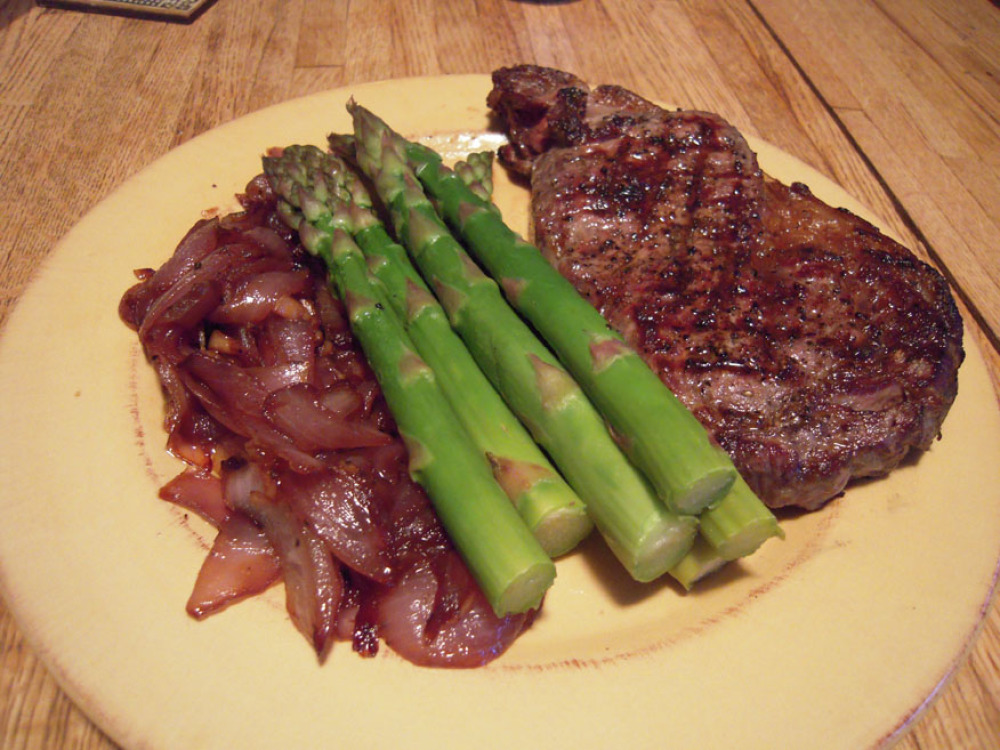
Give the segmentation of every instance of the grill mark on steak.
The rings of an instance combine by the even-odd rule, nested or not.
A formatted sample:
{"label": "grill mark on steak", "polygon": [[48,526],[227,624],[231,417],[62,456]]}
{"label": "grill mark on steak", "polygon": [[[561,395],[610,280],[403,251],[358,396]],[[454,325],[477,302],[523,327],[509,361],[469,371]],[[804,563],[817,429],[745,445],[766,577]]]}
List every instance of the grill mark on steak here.
{"label": "grill mark on steak", "polygon": [[912,448],[929,448],[957,392],[957,370],[963,358],[961,319],[944,278],[860,217],[822,203],[802,184],[785,185],[763,174],[741,133],[714,113],[667,111],[616,85],[591,88],[572,75],[529,65],[496,70],[488,102],[509,136],[499,158],[512,171],[531,178],[533,238],[548,258],[639,352],[733,458],[742,475],[769,506],[815,509],[841,492],[851,478],[881,475],[895,467]]}

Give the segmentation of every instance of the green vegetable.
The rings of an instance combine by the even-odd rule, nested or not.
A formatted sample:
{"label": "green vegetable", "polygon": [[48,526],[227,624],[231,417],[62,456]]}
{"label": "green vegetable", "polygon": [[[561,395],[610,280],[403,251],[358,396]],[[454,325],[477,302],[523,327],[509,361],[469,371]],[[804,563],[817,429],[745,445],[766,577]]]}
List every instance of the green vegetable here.
{"label": "green vegetable", "polygon": [[[692,583],[712,571],[716,566],[712,558],[718,557],[722,562],[749,555],[768,539],[775,536],[783,538],[783,533],[775,517],[737,473],[733,484],[719,500],[700,514],[702,531],[693,548],[679,565],[679,573]],[[492,163],[492,152],[473,154],[455,165],[454,171],[478,197],[488,200],[492,193],[491,167]],[[500,214],[494,203],[489,203],[490,209]],[[695,570],[701,571],[694,577],[690,577]]]}
{"label": "green vegetable", "polygon": [[451,327],[444,311],[410,263],[403,248],[394,242],[380,225],[361,231],[356,239],[369,259],[369,267],[385,286],[394,309],[404,320],[419,350],[438,375],[446,394],[473,440],[489,459],[497,479],[543,546],[553,556],[564,554],[576,546],[590,531],[592,524],[584,504],[555,469],[479,368],[464,344]]}
{"label": "green vegetable", "polygon": [[767,539],[774,537],[784,538],[784,534],[773,514],[759,499],[746,482],[739,475],[734,484],[721,501],[700,515],[699,535],[690,551],[669,573],[689,590],[695,583],[730,561],[753,554]]}
{"label": "green vegetable", "polygon": [[728,561],[719,554],[704,537],[698,535],[691,549],[668,573],[687,590],[693,589],[696,583],[725,566]]}
{"label": "green vegetable", "polygon": [[460,235],[472,256],[499,282],[510,302],[532,325],[549,344],[608,421],[626,453],[645,474],[661,497],[679,513],[698,513],[718,500],[731,485],[737,472],[727,454],[711,441],[704,428],[638,355],[607,322],[541,254],[506,225],[493,204],[472,191],[458,173],[442,164],[438,154],[418,144],[400,141],[407,160],[430,197],[435,200],[446,222]]}
{"label": "green vegetable", "polygon": [[[432,367],[445,395],[475,445],[488,458],[496,479],[547,553],[554,558],[567,553],[588,535],[593,525],[584,504],[554,468],[487,379],[449,323],[444,312],[410,262],[403,247],[394,242],[373,211],[372,200],[359,177],[340,160],[315,148],[287,148],[282,156],[269,162],[272,181],[285,186],[283,193],[292,202],[308,201],[308,185],[322,182],[338,186],[325,201],[337,224],[354,237],[367,259],[369,271],[381,281],[393,311],[402,322],[422,358]],[[481,170],[469,176],[482,180]]]}
{"label": "green vegetable", "polygon": [[467,156],[465,160],[458,162],[454,168],[456,173],[469,189],[475,195],[495,209],[492,199],[493,184],[492,177],[493,152],[476,152]]}
{"label": "green vegetable", "polygon": [[700,515],[700,533],[725,560],[732,560],[752,554],[770,537],[784,538],[784,534],[773,514],[756,495],[742,477],[738,476],[733,485],[720,502]]}
{"label": "green vegetable", "polygon": [[[348,233],[338,226],[342,221],[326,205],[336,186],[307,168],[305,161],[282,170],[280,161],[265,158],[265,172],[270,171],[272,184],[283,197],[282,215],[296,229],[306,250],[324,259],[332,281],[348,311],[351,327],[372,367],[409,452],[411,474],[427,491],[442,523],[498,616],[537,608],[555,577],[555,566],[529,530],[495,480],[485,457],[474,447],[443,394],[432,369],[421,358],[397,317],[391,312],[383,288],[369,274],[363,254]],[[308,189],[300,189],[302,180],[310,180]]]}
{"label": "green vegetable", "polygon": [[611,438],[604,422],[572,377],[504,299],[496,283],[480,270],[444,224],[396,148],[391,131],[372,114],[353,103],[348,106],[354,117],[356,158],[390,213],[396,234],[445,309],[451,323],[483,371],[585,503],[599,531],[630,574],[638,580],[652,580],[667,571],[689,550],[695,536],[696,519],[669,511]]}

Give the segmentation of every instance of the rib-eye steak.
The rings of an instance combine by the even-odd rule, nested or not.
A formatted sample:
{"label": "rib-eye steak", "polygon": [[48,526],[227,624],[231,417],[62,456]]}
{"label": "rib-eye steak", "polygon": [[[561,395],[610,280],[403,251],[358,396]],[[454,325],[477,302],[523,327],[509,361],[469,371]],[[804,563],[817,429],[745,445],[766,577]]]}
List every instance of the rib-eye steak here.
{"label": "rib-eye steak", "polygon": [[715,114],[665,110],[618,86],[590,87],[570,74],[529,65],[496,70],[488,102],[508,136],[499,158],[510,169],[531,179],[533,238],[549,259],[639,352],[733,458],[742,475],[768,505],[815,509],[841,492],[851,478],[882,475],[896,466],[912,448],[926,449],[936,437],[957,391],[957,372],[963,358],[961,318],[943,277],[860,217],[822,203],[802,184],[784,185],[762,173],[743,135]]}

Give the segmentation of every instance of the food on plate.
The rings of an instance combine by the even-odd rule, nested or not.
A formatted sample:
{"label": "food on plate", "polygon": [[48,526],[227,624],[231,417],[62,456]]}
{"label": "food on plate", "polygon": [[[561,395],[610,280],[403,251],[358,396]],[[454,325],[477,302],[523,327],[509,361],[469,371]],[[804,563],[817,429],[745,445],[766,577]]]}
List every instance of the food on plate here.
{"label": "food on plate", "polygon": [[737,473],[729,457],[710,439],[706,431],[633,349],[629,348],[596,309],[530,245],[505,224],[498,210],[488,201],[474,194],[457,172],[444,165],[438,153],[395,135],[394,139],[426,192],[436,201],[442,215],[463,240],[473,258],[500,284],[513,307],[540,333],[607,420],[624,451],[649,480],[662,499],[676,512],[696,515],[714,503],[731,487]]}
{"label": "food on plate", "polygon": [[913,449],[927,449],[936,437],[957,392],[957,372],[963,359],[962,321],[944,278],[862,218],[820,202],[803,184],[784,185],[763,173],[742,134],[715,114],[665,110],[618,86],[591,87],[570,73],[528,65],[495,70],[488,103],[510,140],[498,153],[508,169],[531,180],[533,239],[553,265],[608,319],[728,452],[748,485],[770,506],[816,509],[840,493],[851,478],[885,475]]}
{"label": "food on plate", "polygon": [[[457,331],[483,370],[540,443],[584,501],[600,534],[632,577],[643,582],[663,576],[690,548],[695,537],[695,517],[674,512],[661,499],[656,497],[647,480],[617,446],[603,419],[566,367],[504,299],[499,287],[503,280],[491,278],[471,260],[461,242],[452,233],[405,160],[401,138],[371,113],[353,104],[356,162],[374,185],[412,259],[437,295]],[[619,398],[631,398],[637,395],[626,391],[617,393]]]}
{"label": "food on plate", "polygon": [[647,582],[668,573],[685,588],[782,532],[771,507],[818,508],[853,478],[888,472],[913,448],[928,447],[955,397],[962,354],[962,321],[942,277],[860,218],[821,203],[802,185],[785,186],[763,174],[742,135],[715,114],[664,110],[617,86],[591,88],[570,74],[531,65],[496,70],[489,100],[509,138],[499,157],[517,175],[530,177],[535,247],[506,226],[491,196],[491,158],[478,153],[452,166],[352,101],[353,133],[330,135],[326,152],[312,145],[273,149],[241,199],[244,211],[197,223],[160,270],[145,269],[120,303],[121,318],[134,328],[166,394],[168,447],[189,466],[160,490],[162,497],[201,516],[218,529],[187,606],[193,617],[205,617],[283,580],[289,617],[321,656],[340,638],[364,655],[377,653],[380,640],[416,664],[475,667],[497,657],[533,620],[556,576],[554,558],[572,549],[595,527],[633,578]]}
{"label": "food on plate", "polygon": [[[489,382],[451,326],[441,306],[407,258],[405,250],[394,241],[373,210],[372,200],[357,174],[340,159],[313,146],[293,146],[264,159],[265,174],[282,199],[278,206],[287,223],[298,231],[306,247],[322,256],[325,231],[313,226],[338,227],[353,237],[369,260],[369,269],[382,287],[389,306],[406,329],[421,357],[430,365],[458,419],[479,451],[487,458],[497,481],[547,554],[556,558],[575,548],[590,532],[593,525],[583,503],[554,467]],[[469,172],[486,192],[493,160]]]}
{"label": "food on plate", "polygon": [[[337,224],[335,213],[348,208],[336,196],[336,161],[315,149],[294,148],[278,159],[265,159],[265,169],[282,198],[280,206],[284,220],[297,231],[304,248],[325,262],[330,278],[346,308],[350,326],[374,372],[408,453],[410,473],[426,490],[441,521],[498,616],[537,609],[555,577],[555,567],[500,486],[484,453],[473,443],[451,406],[431,367],[421,357],[377,279],[370,276],[366,258],[350,234]],[[304,153],[312,162],[295,157]]]}
{"label": "food on plate", "polygon": [[357,653],[374,655],[381,640],[406,659],[421,665],[471,667],[496,659],[533,620],[534,612],[497,617],[439,522],[423,489],[408,476],[407,453],[372,372],[350,332],[344,308],[327,287],[325,274],[277,214],[276,197],[262,176],[247,185],[243,212],[198,222],[160,269],[139,271],[139,282],[125,293],[118,309],[123,320],[135,330],[165,392],[168,448],[189,465],[160,495],[198,513],[218,530],[187,607],[196,618],[210,615],[283,579],[290,617],[321,656],[335,640],[351,640]]}
{"label": "food on plate", "polygon": [[[538,330],[595,402],[617,440],[654,487],[660,487],[660,499],[682,515],[697,515],[699,534],[723,561],[750,555],[769,538],[782,535],[777,519],[735,471],[729,458],[710,441],[704,429],[629,346],[611,332],[606,321],[542,256],[538,249],[524,241],[502,221],[499,210],[467,182],[463,161],[450,169],[433,150],[406,140],[361,108],[355,107],[356,116],[406,161],[415,177],[435,202],[436,210],[462,238],[472,257],[500,283],[513,306]],[[670,571],[684,583],[691,576]],[[718,480],[725,475],[733,475],[730,485]]]}

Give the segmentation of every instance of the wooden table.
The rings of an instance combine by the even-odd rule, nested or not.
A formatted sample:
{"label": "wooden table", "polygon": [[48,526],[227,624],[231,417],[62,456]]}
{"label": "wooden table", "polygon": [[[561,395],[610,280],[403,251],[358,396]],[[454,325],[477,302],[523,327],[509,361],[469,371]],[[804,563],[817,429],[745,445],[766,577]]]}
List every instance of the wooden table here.
{"label": "wooden table", "polygon": [[[617,82],[658,100],[719,112],[745,132],[775,143],[831,177],[885,219],[886,226],[948,275],[967,315],[967,341],[983,348],[996,387],[1000,379],[1000,9],[986,0],[579,0],[575,2],[472,0],[218,0],[192,23],[184,24],[36,7],[30,0],[1,0],[0,5],[0,322],[6,317],[51,246],[96,203],[136,171],[203,131],[275,102],[348,83],[414,75],[481,72],[516,62],[534,62],[569,70],[592,82]],[[113,744],[69,702],[32,653],[6,609],[0,604],[0,747],[103,749]],[[994,605],[972,652],[937,699],[899,744],[903,749],[1000,747],[1000,606]]]}

